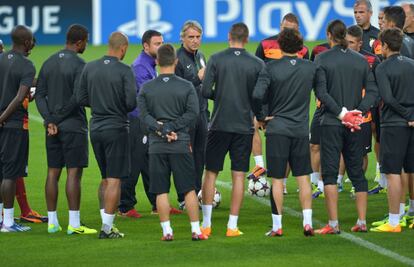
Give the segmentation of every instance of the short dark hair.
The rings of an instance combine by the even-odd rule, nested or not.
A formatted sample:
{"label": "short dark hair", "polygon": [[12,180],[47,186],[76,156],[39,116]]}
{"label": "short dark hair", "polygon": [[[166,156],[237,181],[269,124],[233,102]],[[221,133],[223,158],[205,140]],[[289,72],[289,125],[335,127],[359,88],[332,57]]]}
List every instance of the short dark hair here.
{"label": "short dark hair", "polygon": [[236,23],[231,26],[230,33],[230,37],[232,41],[241,42],[246,42],[248,38],[249,34],[249,30],[246,24],[241,22],[240,23]]}
{"label": "short dark hair", "polygon": [[87,39],[88,37],[88,29],[84,26],[80,24],[73,24],[69,26],[69,27],[66,34],[66,43],[69,44],[74,44],[78,42],[79,41],[83,41]]}
{"label": "short dark hair", "polygon": [[403,40],[404,35],[401,29],[395,28],[391,28],[393,29],[387,29],[381,32],[379,36],[379,39],[383,45],[386,44],[391,51],[395,52],[399,52],[402,46]]}
{"label": "short dark hair", "polygon": [[387,20],[394,22],[395,26],[400,29],[403,29],[405,21],[406,16],[404,11],[402,7],[398,6],[392,6],[384,8],[384,16],[386,17],[386,21]]}
{"label": "short dark hair", "polygon": [[157,36],[162,36],[162,35],[159,31],[153,30],[147,30],[147,32],[146,30],[142,36],[142,45],[144,45],[144,43],[149,44],[150,44],[151,40],[152,37],[156,36],[159,37]]}
{"label": "short dark hair", "polygon": [[160,67],[164,67],[171,66],[173,65],[176,59],[176,51],[174,47],[170,44],[164,44],[160,46],[157,51],[157,56],[158,64]]}
{"label": "short dark hair", "polygon": [[299,22],[298,18],[295,14],[291,13],[287,13],[282,19],[282,23],[284,21],[286,21],[297,24],[299,27]]}
{"label": "short dark hair", "polygon": [[346,39],[346,35],[347,31],[346,25],[340,20],[337,19],[330,22],[327,27],[327,32],[330,33],[334,41],[343,47],[346,48],[348,47],[348,43]]}
{"label": "short dark hair", "polygon": [[353,26],[348,27],[347,32],[347,34],[351,35],[351,36],[360,39],[358,40],[362,40],[363,32],[362,28],[361,27],[357,25],[353,25]]}
{"label": "short dark hair", "polygon": [[33,40],[33,35],[30,29],[27,27],[23,25],[18,25],[14,27],[11,33],[11,38],[14,45],[18,45],[20,46],[25,45],[25,42]]}
{"label": "short dark hair", "polygon": [[290,54],[294,54],[300,51],[303,47],[303,39],[301,35],[297,30],[293,29],[285,28],[287,29],[282,30],[278,36],[278,42],[282,51]]}

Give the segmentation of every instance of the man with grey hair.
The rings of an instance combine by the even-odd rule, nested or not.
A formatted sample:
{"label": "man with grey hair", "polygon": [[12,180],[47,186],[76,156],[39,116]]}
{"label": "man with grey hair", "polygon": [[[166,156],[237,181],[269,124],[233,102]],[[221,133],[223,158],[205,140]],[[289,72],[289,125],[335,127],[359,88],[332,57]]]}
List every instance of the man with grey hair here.
{"label": "man with grey hair", "polygon": [[402,7],[403,8],[406,15],[404,27],[404,33],[408,36],[414,40],[414,4],[410,4],[406,3],[408,4],[403,4]]}
{"label": "man with grey hair", "polygon": [[371,1],[367,0],[356,0],[354,4],[354,15],[357,25],[363,29],[363,36],[362,40],[363,42],[362,49],[367,51],[371,51],[373,44],[378,37],[379,29],[371,25],[371,18],[373,13]]}
{"label": "man with grey hair", "polygon": [[[181,29],[180,36],[182,44],[177,53],[178,63],[175,71],[176,75],[191,82],[196,89],[198,97],[200,110],[199,115],[194,125],[190,128],[191,143],[194,159],[196,174],[195,188],[198,193],[201,189],[201,184],[205,161],[205,153],[207,137],[208,111],[208,104],[207,99],[202,96],[201,91],[205,68],[206,64],[206,60],[204,56],[199,50],[203,33],[201,25],[196,21],[190,20],[185,22]],[[180,208],[184,208],[183,197],[179,195]]]}

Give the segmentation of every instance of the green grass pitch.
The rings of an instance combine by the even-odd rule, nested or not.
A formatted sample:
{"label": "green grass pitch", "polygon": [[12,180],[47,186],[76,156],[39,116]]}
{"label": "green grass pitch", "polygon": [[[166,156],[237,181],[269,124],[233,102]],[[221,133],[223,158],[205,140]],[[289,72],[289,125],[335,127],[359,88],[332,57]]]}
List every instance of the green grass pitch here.
{"label": "green grass pitch", "polygon": [[[138,204],[137,209],[144,216],[140,219],[135,220],[116,217],[116,224],[127,236],[122,240],[98,240],[97,236],[67,236],[65,232],[68,221],[67,207],[64,188],[65,174],[61,177],[58,210],[59,221],[65,231],[53,235],[47,234],[47,225],[32,225],[32,232],[20,234],[0,234],[0,266],[23,266],[27,265],[44,266],[141,266],[145,265],[160,266],[288,266],[389,266],[414,265],[414,230],[405,228],[401,234],[350,234],[349,230],[357,219],[354,201],[349,194],[350,184],[345,184],[345,192],[340,193],[339,206],[340,227],[347,233],[335,236],[316,236],[312,238],[305,238],[302,233],[302,221],[294,211],[301,212],[294,178],[288,178],[288,194],[285,198],[285,206],[289,207],[283,218],[284,237],[280,238],[268,238],[263,235],[271,226],[270,207],[265,202],[246,196],[240,215],[239,226],[246,235],[236,238],[226,238],[225,233],[229,210],[230,191],[227,184],[231,181],[228,159],[224,170],[219,176],[220,183],[217,187],[222,194],[222,204],[213,213],[213,234],[209,240],[204,242],[191,242],[190,226],[186,215],[176,215],[171,218],[175,236],[174,242],[164,243],[160,241],[161,230],[157,216],[150,214],[151,209],[144,194],[141,178],[137,187]],[[46,173],[45,132],[41,122],[35,119],[40,117],[34,103],[30,104],[30,145],[29,176],[26,180],[28,197],[32,208],[46,215],[44,188]],[[90,149],[90,162],[82,177],[82,193],[81,220],[88,226],[99,229],[101,224],[98,207],[97,190],[100,179],[99,173],[92,149]],[[386,195],[369,196],[368,223],[380,219],[387,211]],[[56,46],[38,46],[32,52],[30,58],[35,63],[37,72],[46,58],[62,47]],[[313,201],[314,221],[327,222],[324,199],[317,199]],[[106,53],[106,46],[95,47],[89,46],[82,57],[87,61],[99,58]],[[201,49],[207,56],[226,47],[225,43],[203,44]],[[141,50],[139,45],[131,45],[124,62],[130,65]],[[369,169],[367,175],[371,187],[375,171],[375,156],[371,152]],[[248,44],[247,49],[254,53],[257,43]],[[171,201],[176,206],[176,193],[172,190]],[[379,246],[380,253],[373,250],[374,246]],[[18,205],[14,214],[19,215]],[[308,43],[309,47],[313,47],[316,43]],[[318,228],[319,224],[315,222],[313,227]]]}

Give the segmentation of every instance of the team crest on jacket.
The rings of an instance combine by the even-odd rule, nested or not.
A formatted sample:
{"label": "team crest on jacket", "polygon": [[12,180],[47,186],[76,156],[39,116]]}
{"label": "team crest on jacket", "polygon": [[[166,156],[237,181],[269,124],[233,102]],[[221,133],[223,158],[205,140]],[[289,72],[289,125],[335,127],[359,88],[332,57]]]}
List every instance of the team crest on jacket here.
{"label": "team crest on jacket", "polygon": [[164,77],[163,80],[164,82],[168,82],[169,81],[169,77]]}
{"label": "team crest on jacket", "polygon": [[59,53],[59,58],[63,58],[65,54],[63,53]]}
{"label": "team crest on jacket", "polygon": [[110,62],[110,60],[104,60],[104,64],[109,64]]}
{"label": "team crest on jacket", "polygon": [[291,59],[293,60],[290,60],[290,63],[294,66],[295,66],[297,61],[295,59]]}
{"label": "team crest on jacket", "polygon": [[398,56],[398,60],[402,61],[403,60],[403,56],[399,55],[401,56]]}
{"label": "team crest on jacket", "polygon": [[238,56],[242,53],[240,51],[236,51],[233,53],[237,56]]}
{"label": "team crest on jacket", "polygon": [[9,54],[8,57],[8,59],[12,59],[14,55],[13,54]]}

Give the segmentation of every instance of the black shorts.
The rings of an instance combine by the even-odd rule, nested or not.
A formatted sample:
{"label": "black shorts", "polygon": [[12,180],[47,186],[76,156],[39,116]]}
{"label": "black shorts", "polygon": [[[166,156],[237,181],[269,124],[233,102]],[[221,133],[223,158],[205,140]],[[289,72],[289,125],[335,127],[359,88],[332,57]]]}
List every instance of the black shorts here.
{"label": "black shorts", "polygon": [[47,136],[46,132],[46,145],[48,168],[56,168],[60,169],[64,167],[69,168],[84,168],[88,166],[88,138],[87,134],[64,132],[60,132],[54,136]]}
{"label": "black shorts", "polygon": [[381,147],[380,152],[381,172],[387,174],[401,174],[402,167],[406,173],[414,173],[414,128],[408,127],[383,127],[381,130]]}
{"label": "black shorts", "polygon": [[285,178],[287,163],[289,163],[293,176],[298,177],[298,176],[309,175],[312,171],[311,167],[310,154],[309,141],[307,137],[301,138],[296,138],[279,135],[266,135],[266,150],[267,170],[268,177],[277,178]]}
{"label": "black shorts", "polygon": [[363,150],[363,154],[364,156],[371,152],[372,150],[372,133],[371,122],[369,122],[361,124],[361,139]]}
{"label": "black shorts", "polygon": [[196,176],[193,157],[192,153],[180,153],[176,154],[149,154],[150,188],[150,192],[154,194],[160,194],[169,193],[171,184],[171,174],[172,174],[176,190],[178,194],[184,194],[193,190],[195,190],[195,178]]}
{"label": "black shorts", "polygon": [[91,131],[90,137],[95,156],[103,179],[108,178],[127,178],[130,172],[130,153],[128,133],[128,129],[109,129],[111,130],[99,131]]}
{"label": "black shorts", "polygon": [[222,171],[225,157],[228,152],[230,153],[231,165],[231,170],[234,171],[247,172],[249,169],[250,161],[250,157],[252,146],[253,134],[239,134],[226,132],[214,131],[208,131],[208,137],[206,153],[206,170],[217,172]]}
{"label": "black shorts", "polygon": [[352,132],[344,126],[335,126],[323,125],[321,128],[321,165],[323,181],[325,185],[336,185],[339,167],[341,152],[344,158],[347,173],[354,187],[356,192],[366,192],[368,189],[368,184],[362,168],[363,162],[363,149],[361,145],[361,131]]}
{"label": "black shorts", "polygon": [[29,141],[28,130],[9,128],[0,128],[0,180],[5,179],[10,179],[14,180],[18,178],[27,176],[28,163]]}
{"label": "black shorts", "polygon": [[320,108],[317,108],[315,111],[311,124],[310,129],[310,133],[309,142],[310,144],[319,145],[320,143],[320,127],[321,129],[320,122],[321,112]]}

